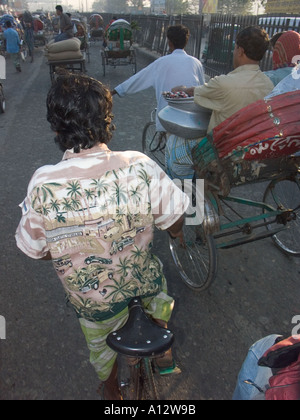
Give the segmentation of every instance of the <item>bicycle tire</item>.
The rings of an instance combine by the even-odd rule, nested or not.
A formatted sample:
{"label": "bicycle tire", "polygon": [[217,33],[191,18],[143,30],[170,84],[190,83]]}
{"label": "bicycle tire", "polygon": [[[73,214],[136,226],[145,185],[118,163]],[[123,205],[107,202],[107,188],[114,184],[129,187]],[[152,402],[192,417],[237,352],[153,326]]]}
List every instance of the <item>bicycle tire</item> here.
{"label": "bicycle tire", "polygon": [[171,238],[169,242],[171,252],[174,262],[178,269],[180,275],[185,284],[194,291],[200,292],[204,291],[210,287],[216,276],[218,263],[217,252],[213,235],[205,235],[201,226],[185,225],[183,229],[186,244],[186,248],[181,247],[179,241]]}
{"label": "bicycle tire", "polygon": [[119,363],[119,385],[123,399],[124,400],[141,400],[142,394],[142,371],[141,360],[134,364],[130,366],[125,356],[121,356]]}
{"label": "bicycle tire", "polygon": [[[290,177],[286,177],[276,180],[271,181],[267,187],[263,199],[264,203],[270,204],[274,207],[283,211],[286,210],[295,209],[300,206],[300,176],[298,175],[294,178]],[[296,257],[300,257],[300,208],[298,208],[295,213],[295,220],[289,221],[287,222],[286,229],[272,236],[275,245],[285,253]],[[266,226],[268,230],[272,230],[272,226],[270,224]]]}
{"label": "bicycle tire", "polygon": [[5,99],[3,91],[3,88],[1,84],[0,85],[0,113],[4,113],[5,111]]}
{"label": "bicycle tire", "polygon": [[141,374],[142,388],[142,392],[141,396],[143,400],[159,400],[158,392],[157,389],[154,377],[151,361],[149,358],[145,358],[141,360]]}
{"label": "bicycle tire", "polygon": [[143,153],[152,159],[163,169],[165,169],[165,156],[164,149],[163,145],[160,145],[160,133],[156,131],[156,126],[155,122],[151,121],[146,124],[143,131],[142,142],[142,147]]}

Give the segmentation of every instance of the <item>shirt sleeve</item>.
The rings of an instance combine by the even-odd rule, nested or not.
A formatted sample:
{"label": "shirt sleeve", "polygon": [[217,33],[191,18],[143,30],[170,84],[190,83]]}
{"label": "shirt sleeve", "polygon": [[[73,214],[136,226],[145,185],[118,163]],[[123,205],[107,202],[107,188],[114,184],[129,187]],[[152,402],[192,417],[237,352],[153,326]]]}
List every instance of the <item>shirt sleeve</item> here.
{"label": "shirt sleeve", "polygon": [[150,190],[152,215],[153,215],[156,227],[161,230],[165,230],[172,226],[187,210],[190,201],[188,197],[167,175],[154,161],[153,174],[151,178]]}
{"label": "shirt sleeve", "polygon": [[200,61],[199,60],[198,69],[198,73],[199,83],[200,85],[204,85],[205,81],[205,76],[204,72],[203,67]]}
{"label": "shirt sleeve", "polygon": [[22,212],[22,216],[15,235],[17,245],[20,250],[28,256],[34,259],[40,259],[47,255],[49,249],[47,244],[45,232],[42,215],[34,211],[31,206],[30,198],[27,196],[24,201],[20,205]]}
{"label": "shirt sleeve", "polygon": [[217,111],[221,111],[223,107],[224,90],[222,87],[222,76],[216,77],[210,80],[209,82],[195,88],[194,97],[194,101],[199,105],[212,110]]}
{"label": "shirt sleeve", "polygon": [[123,97],[127,94],[133,94],[149,88],[154,86],[154,79],[157,75],[155,69],[155,61],[140,71],[121,84],[116,87],[115,89],[119,96]]}

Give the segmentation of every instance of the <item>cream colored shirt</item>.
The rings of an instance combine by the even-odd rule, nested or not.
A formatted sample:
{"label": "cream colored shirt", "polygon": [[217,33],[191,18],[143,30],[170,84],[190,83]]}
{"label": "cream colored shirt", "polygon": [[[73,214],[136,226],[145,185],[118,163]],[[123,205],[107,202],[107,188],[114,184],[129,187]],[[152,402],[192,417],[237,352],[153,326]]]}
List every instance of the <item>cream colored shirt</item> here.
{"label": "cream colored shirt", "polygon": [[272,91],[274,86],[270,79],[261,71],[258,65],[248,64],[239,67],[227,75],[217,76],[204,85],[195,88],[194,99],[197,104],[213,110],[208,129],[208,133],[219,124],[239,110],[248,105],[262,99]]}
{"label": "cream colored shirt", "polygon": [[110,151],[104,143],[88,150],[82,150],[78,155],[68,150],[59,164],[43,166],[36,171],[29,184],[27,196],[21,205],[22,209],[22,217],[16,233],[17,246],[27,255],[35,259],[43,258],[50,250],[54,267],[65,289],[67,297],[79,316],[94,322],[110,318],[124,309],[132,296],[155,296],[161,291],[163,275],[161,263],[152,253],[154,226],[164,231],[174,224],[187,209],[189,202],[188,197],[175,185],[158,165],[146,156],[136,151],[118,152]]}

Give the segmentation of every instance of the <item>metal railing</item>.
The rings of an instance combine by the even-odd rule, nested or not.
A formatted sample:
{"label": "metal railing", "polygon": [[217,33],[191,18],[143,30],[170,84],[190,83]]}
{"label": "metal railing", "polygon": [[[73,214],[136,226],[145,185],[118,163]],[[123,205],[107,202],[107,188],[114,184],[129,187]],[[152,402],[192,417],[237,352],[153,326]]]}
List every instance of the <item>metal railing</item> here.
{"label": "metal railing", "polygon": [[[125,19],[130,22],[135,21],[140,29],[134,31],[134,40],[140,46],[163,55],[168,53],[167,33],[167,29],[170,25],[179,24],[186,25],[190,30],[191,34],[189,42],[186,49],[187,53],[197,58],[202,60],[207,75],[211,77],[221,74],[226,74],[232,70],[232,56],[236,35],[240,30],[248,26],[257,25],[265,29],[271,38],[277,32],[289,30],[294,30],[300,33],[300,15],[289,15],[283,16],[275,15],[241,16],[214,14],[215,15],[189,16],[164,16],[142,15],[123,15],[117,17]],[[272,69],[272,52],[270,48],[265,55],[260,65],[263,71]],[[105,22],[109,22],[113,14],[101,14]]]}

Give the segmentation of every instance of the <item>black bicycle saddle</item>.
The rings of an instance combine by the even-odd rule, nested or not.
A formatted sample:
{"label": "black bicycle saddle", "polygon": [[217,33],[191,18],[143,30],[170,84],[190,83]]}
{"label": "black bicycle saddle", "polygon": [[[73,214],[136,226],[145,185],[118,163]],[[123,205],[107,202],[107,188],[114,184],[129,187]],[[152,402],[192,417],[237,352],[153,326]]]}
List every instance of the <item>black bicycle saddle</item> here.
{"label": "black bicycle saddle", "polygon": [[160,355],[169,349],[173,343],[174,339],[173,333],[168,329],[161,327],[155,323],[148,317],[144,311],[140,297],[135,297],[130,302],[128,306],[129,310],[129,317],[125,325],[120,329],[109,334],[106,341],[109,347],[121,354],[129,356],[142,357],[147,357]]}

